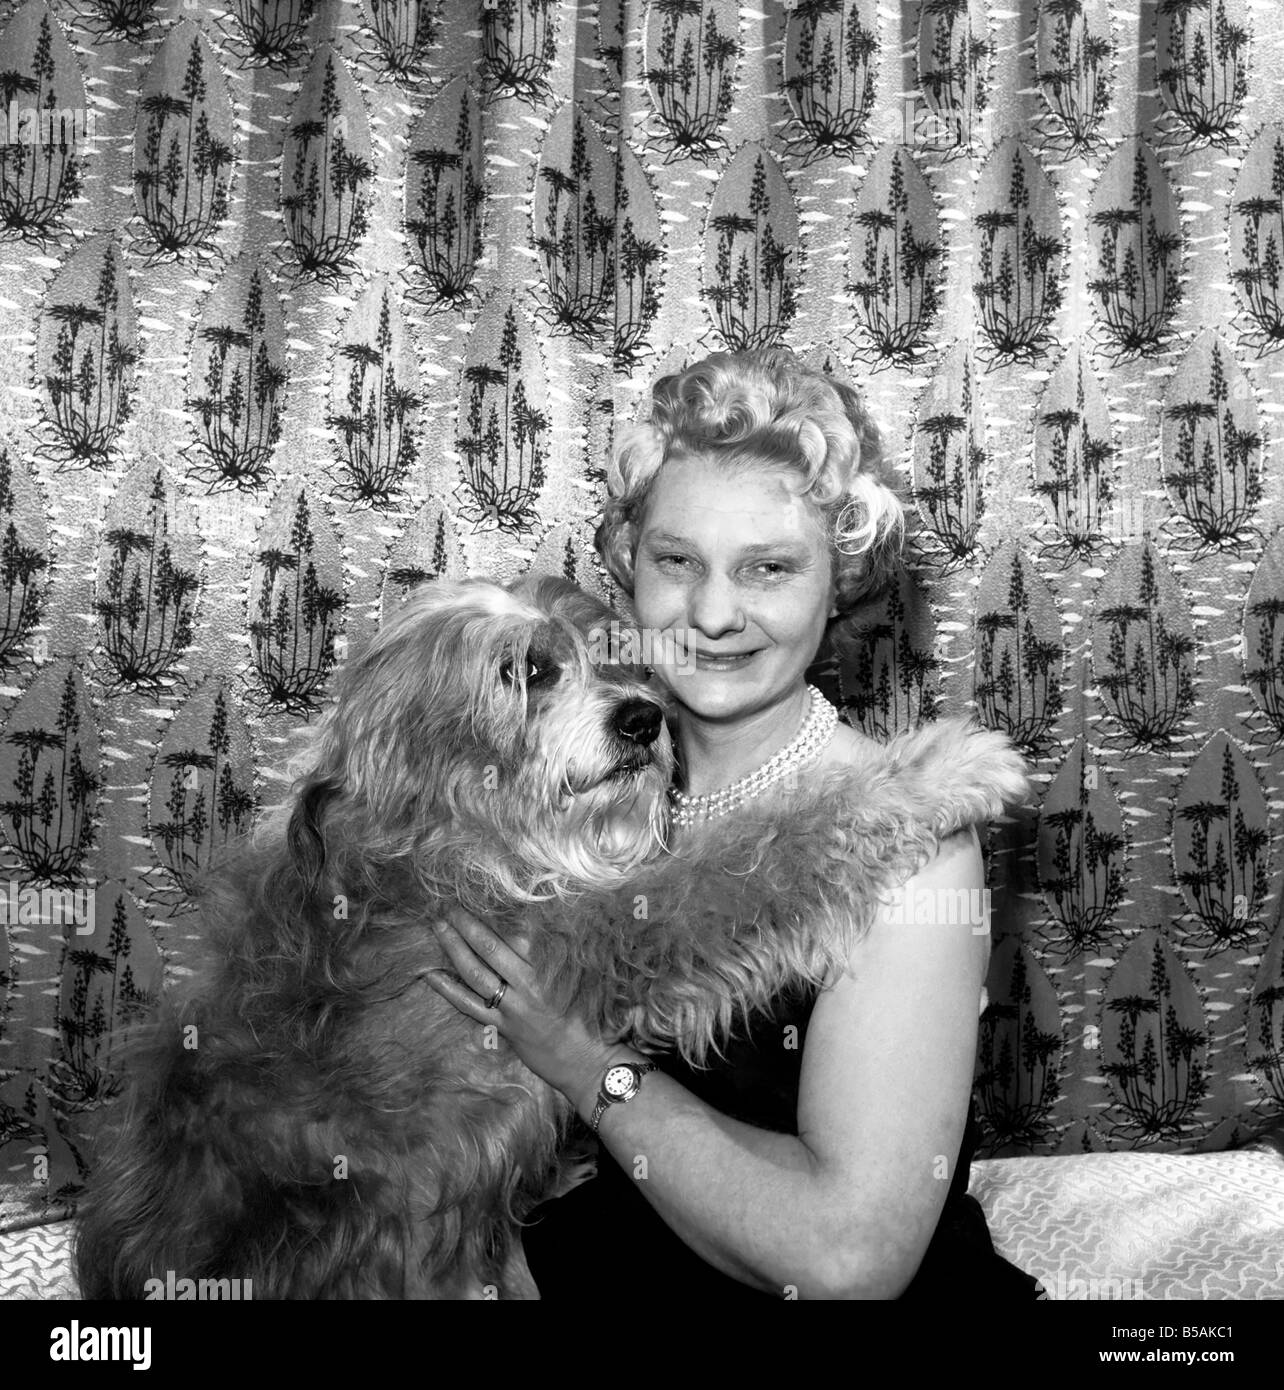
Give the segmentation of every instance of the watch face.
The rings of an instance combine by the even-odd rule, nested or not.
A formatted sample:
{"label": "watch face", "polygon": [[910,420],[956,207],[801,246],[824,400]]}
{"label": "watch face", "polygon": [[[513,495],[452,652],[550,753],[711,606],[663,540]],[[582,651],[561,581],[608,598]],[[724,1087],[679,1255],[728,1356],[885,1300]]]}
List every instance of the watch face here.
{"label": "watch face", "polygon": [[632,1066],[621,1064],[610,1068],[606,1073],[602,1087],[609,1096],[620,1098],[630,1093],[636,1085],[636,1077]]}

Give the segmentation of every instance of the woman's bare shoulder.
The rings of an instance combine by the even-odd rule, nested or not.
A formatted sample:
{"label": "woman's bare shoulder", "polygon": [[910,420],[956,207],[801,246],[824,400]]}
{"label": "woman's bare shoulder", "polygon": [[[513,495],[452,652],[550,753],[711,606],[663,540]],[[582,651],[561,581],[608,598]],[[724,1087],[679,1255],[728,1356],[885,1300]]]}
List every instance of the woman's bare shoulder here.
{"label": "woman's bare shoulder", "polygon": [[821,755],[820,767],[825,770],[843,770],[864,765],[881,746],[878,740],[840,721],[836,726],[834,733]]}

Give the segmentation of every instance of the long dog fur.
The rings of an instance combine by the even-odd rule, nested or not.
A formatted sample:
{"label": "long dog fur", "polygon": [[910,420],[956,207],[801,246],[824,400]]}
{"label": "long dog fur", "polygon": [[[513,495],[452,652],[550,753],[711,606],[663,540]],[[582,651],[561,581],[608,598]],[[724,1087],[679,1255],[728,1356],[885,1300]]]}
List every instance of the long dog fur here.
{"label": "long dog fur", "polygon": [[1028,796],[1030,786],[1024,761],[1006,735],[976,726],[968,717],[949,717],[868,746],[860,762],[797,790],[783,806],[750,804],[732,817],[710,824],[693,844],[641,866],[624,889],[608,895],[585,895],[558,912],[543,913],[538,937],[543,977],[557,984],[559,1002],[575,1001],[608,1037],[628,1030],[639,1048],[674,1048],[696,1066],[705,1062],[739,1017],[766,1006],[790,984],[832,982],[891,891],[926,863],[941,840],[965,826],[988,821]]}

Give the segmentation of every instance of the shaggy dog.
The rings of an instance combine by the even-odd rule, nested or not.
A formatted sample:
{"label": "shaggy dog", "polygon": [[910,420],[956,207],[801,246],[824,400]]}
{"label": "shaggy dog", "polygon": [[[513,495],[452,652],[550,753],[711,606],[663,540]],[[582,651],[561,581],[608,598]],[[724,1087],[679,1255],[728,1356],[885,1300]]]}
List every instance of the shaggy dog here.
{"label": "shaggy dog", "polygon": [[520,1219],[562,1180],[558,1157],[573,1113],[568,1101],[525,1069],[502,1040],[465,1017],[424,981],[447,961],[428,924],[457,902],[503,933],[527,932],[533,963],[560,1003],[581,1007],[603,1032],[704,1061],[749,1010],[766,1006],[788,984],[831,980],[882,900],[955,828],[992,817],[1028,791],[1024,765],[1005,737],[951,718],[869,748],[858,766],[787,787],[788,813],[751,806],[666,850],[662,828],[673,755],[658,699],[630,670],[593,666],[590,639],[613,615],[565,581],[537,578],[507,591],[481,581],[424,586],[342,674],[312,768],[298,785],[287,823],[215,881],[202,902],[210,960],[142,1037],[119,1116],[119,1139],[92,1176],[79,1224],[76,1261],[85,1298],[162,1296],[167,1279],[242,1279],[254,1298],[442,1298],[535,1295],[520,1249]]}
{"label": "shaggy dog", "polygon": [[452,1297],[512,1282],[513,1219],[544,1186],[560,1137],[556,1099],[504,1047],[496,1047],[424,981],[429,969],[447,965],[428,925],[450,902],[516,924],[521,907],[620,882],[655,846],[673,759],[660,703],[634,671],[591,664],[587,636],[610,612],[567,581],[539,577],[508,590],[482,581],[423,585],[338,678],[337,696],[285,824],[269,825],[265,842],[204,887],[201,923],[207,954],[188,989],[173,992],[127,1064],[117,1143],[94,1174],[83,1202],[76,1261],[84,1297],[145,1298],[155,1277],[249,1279],[257,1297]]}

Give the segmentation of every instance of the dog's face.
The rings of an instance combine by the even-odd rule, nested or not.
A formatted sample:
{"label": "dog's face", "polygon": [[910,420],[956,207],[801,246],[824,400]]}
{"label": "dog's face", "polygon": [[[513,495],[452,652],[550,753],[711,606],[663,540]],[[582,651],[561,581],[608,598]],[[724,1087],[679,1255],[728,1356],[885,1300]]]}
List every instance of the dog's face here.
{"label": "dog's face", "polygon": [[324,730],[317,773],[387,838],[390,851],[416,837],[439,853],[444,837],[453,836],[459,854],[484,873],[487,855],[529,869],[531,881],[598,887],[615,881],[657,848],[674,757],[660,692],[649,687],[640,668],[594,662],[603,648],[593,636],[614,618],[608,609],[567,581],[537,576],[507,588],[483,581],[440,581],[422,586],[340,675],[337,704]]}

